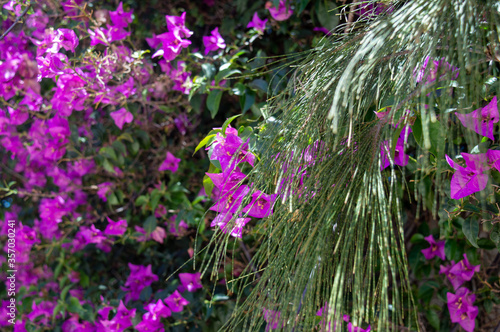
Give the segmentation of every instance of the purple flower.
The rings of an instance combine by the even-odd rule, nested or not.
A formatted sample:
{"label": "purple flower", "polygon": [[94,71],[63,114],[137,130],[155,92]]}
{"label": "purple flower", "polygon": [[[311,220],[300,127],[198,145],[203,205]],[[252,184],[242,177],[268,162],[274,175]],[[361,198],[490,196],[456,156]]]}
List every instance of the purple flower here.
{"label": "purple flower", "polygon": [[272,214],[272,207],[276,198],[276,194],[269,195],[259,191],[252,193],[252,200],[243,210],[243,212],[248,212],[248,215],[254,217],[259,218],[263,218],[267,217]]}
{"label": "purple flower", "polygon": [[491,102],[484,107],[467,114],[461,114],[457,112],[455,113],[461,122],[464,127],[468,128],[481,135],[489,138],[492,140],[494,140],[493,130],[494,124],[499,122],[499,113],[497,103],[497,97],[495,96],[491,101]]}
{"label": "purple flower", "polygon": [[174,123],[181,134],[184,135],[186,134],[186,127],[190,126],[190,123],[188,118],[186,114],[184,113],[179,114],[174,120]]}
{"label": "purple flower", "polygon": [[[66,50],[70,51],[74,53],[75,49],[78,45],[79,44],[79,40],[74,31],[70,29],[62,29],[62,28],[57,30],[54,42],[59,44],[59,46],[64,48]],[[58,52],[53,52],[56,53]]]}
{"label": "purple flower", "polygon": [[456,290],[456,294],[447,293],[447,303],[450,314],[451,321],[455,323],[459,323],[465,331],[471,332],[474,330],[475,324],[475,319],[478,313],[478,308],[472,305],[475,300],[475,294],[469,294],[469,290],[463,287]]}
{"label": "purple flower", "polygon": [[[323,33],[327,35],[330,35],[330,31],[327,29],[323,27],[317,27],[313,28],[313,31],[318,31]],[[376,112],[375,112],[376,114],[378,113]]]}
{"label": "purple flower", "polygon": [[[33,299],[32,306],[32,310],[27,316],[28,319],[32,322],[34,322],[36,318],[37,320],[37,324],[38,326],[43,325],[48,325],[50,320],[52,317],[53,310],[55,306],[56,305],[52,302],[48,301],[43,301],[41,302],[37,305]],[[42,318],[38,319],[39,316],[42,316]]]}
{"label": "purple flower", "polygon": [[246,178],[246,175],[242,173],[238,167],[234,169],[227,169],[222,173],[205,173],[211,179],[215,186],[219,189],[221,193],[225,193],[234,189],[238,184],[242,182],[242,180]]}
{"label": "purple flower", "polygon": [[383,3],[377,3],[375,4],[371,3],[367,3],[360,6],[359,14],[361,19],[371,19],[376,17],[385,12],[389,13],[393,11],[393,7],[387,8],[387,5]]}
{"label": "purple flower", "polygon": [[154,58],[159,56],[163,56],[166,60],[170,61],[176,58],[180,53],[182,49],[188,47],[191,43],[189,40],[181,38],[179,31],[175,30],[170,32],[166,32],[155,37],[162,43],[162,48],[155,52],[152,56]]}
{"label": "purple flower", "polygon": [[132,17],[133,11],[126,12],[123,10],[123,6],[122,2],[120,2],[116,11],[109,11],[109,15],[112,22],[114,26],[120,28],[127,28],[129,23],[132,23],[133,19]]}
{"label": "purple flower", "polygon": [[118,110],[111,113],[110,114],[110,115],[113,119],[116,125],[119,129],[122,129],[124,124],[126,123],[130,123],[134,120],[133,114],[128,111],[124,108],[122,108]]}
{"label": "purple flower", "polygon": [[180,293],[176,290],[176,291],[165,299],[164,300],[165,304],[169,307],[172,312],[181,312],[184,308],[184,306],[189,304],[189,301],[188,301],[182,297]]}
{"label": "purple flower", "polygon": [[127,227],[127,221],[125,220],[120,220],[116,222],[111,219],[107,216],[108,224],[105,230],[104,229],[104,234],[109,235],[114,235],[119,236],[123,235],[126,231]]}
{"label": "purple flower", "polygon": [[350,321],[348,324],[348,332],[369,332],[371,331],[371,327],[370,325],[366,328],[368,329],[363,329],[360,327],[354,327]]}
{"label": "purple flower", "polygon": [[98,187],[97,195],[105,202],[107,201],[107,194],[111,189],[112,183],[110,182],[106,182],[99,184]]}
{"label": "purple flower", "polygon": [[451,268],[455,265],[455,261],[451,261],[451,265],[446,266],[440,265],[440,270],[439,274],[445,274],[448,278],[455,290],[456,289],[464,282],[463,278],[460,277],[462,276],[458,276],[450,272]]}
{"label": "purple flower", "polygon": [[461,278],[465,281],[467,281],[471,280],[475,272],[479,272],[480,268],[480,264],[475,266],[471,265],[467,258],[467,254],[463,254],[464,258],[464,259],[455,264],[450,270],[450,273],[460,277]]}
{"label": "purple flower", "polygon": [[148,311],[145,315],[144,313],[143,319],[150,320],[159,320],[160,317],[166,318],[170,316],[171,316],[171,310],[166,306],[165,305],[161,299],[158,299],[158,300],[156,304],[152,303],[148,304],[144,309]]}
{"label": "purple flower", "polygon": [[151,264],[147,266],[136,265],[129,263],[128,265],[131,271],[129,276],[125,284],[125,287],[122,287],[123,290],[129,292],[126,296],[125,301],[132,300],[138,300],[141,292],[145,287],[150,286],[153,282],[158,280],[158,276],[152,273]]}
{"label": "purple flower", "polygon": [[[430,69],[426,71],[426,70],[429,65],[430,57],[426,57],[422,66],[420,69],[414,69],[414,75],[417,83],[422,82],[426,79],[426,83],[434,82],[437,78],[438,71],[449,72],[452,79],[457,79],[459,75],[459,68],[452,66],[443,58],[439,60],[432,60]],[[441,78],[445,77],[446,73],[442,74]],[[445,68],[444,71],[438,67]]]}
{"label": "purple flower", "polygon": [[217,201],[215,205],[210,208],[210,210],[222,213],[235,213],[240,207],[243,199],[248,193],[250,189],[247,185],[242,185],[234,191],[229,191],[225,193],[221,193],[221,198]]}
{"label": "purple flower", "polygon": [[[404,127],[400,135],[396,144],[394,159],[394,164],[401,166],[406,166],[409,161],[409,156],[405,154],[404,150],[404,146],[405,136],[407,132],[410,133],[412,129]],[[384,141],[381,148],[382,161],[381,164],[381,170],[383,170],[389,166],[390,166],[390,161],[387,155],[387,151],[391,151],[391,147],[388,141]]]}
{"label": "purple flower", "polygon": [[192,273],[180,273],[179,276],[181,283],[182,287],[179,288],[181,292],[185,291],[186,290],[190,292],[193,292],[204,287],[202,286],[201,281],[201,273],[197,272],[197,273],[190,274]]}
{"label": "purple flower", "polygon": [[219,161],[223,170],[232,169],[239,163],[243,162],[247,162],[253,166],[254,165],[255,157],[252,152],[249,151],[248,141],[243,143],[242,139],[235,134],[231,133],[227,133],[225,137],[217,133],[216,142],[214,145],[210,159]]}
{"label": "purple flower", "polygon": [[268,326],[266,330],[271,329],[276,329],[280,326],[283,327],[284,323],[280,322],[280,318],[281,312],[279,311],[270,310],[263,308],[263,313],[264,319],[268,324]]}
{"label": "purple flower", "polygon": [[278,7],[276,9],[270,1],[266,2],[265,8],[268,9],[272,17],[277,21],[282,21],[286,20],[293,14],[293,10],[288,7],[287,9],[286,3],[284,0],[280,0]]}
{"label": "purple flower", "polygon": [[256,28],[254,29],[260,33],[258,34],[263,34],[268,20],[269,19],[261,20],[259,17],[257,13],[258,12],[255,12],[251,21],[248,23],[247,28]]}
{"label": "purple flower", "polygon": [[252,218],[236,218],[233,225],[231,224],[227,225],[233,216],[232,213],[220,213],[214,219],[211,223],[211,227],[217,226],[221,229],[224,234],[230,232],[231,236],[238,238],[242,238],[242,234],[243,228]]}
{"label": "purple flower", "polygon": [[171,173],[175,173],[178,169],[181,159],[177,158],[171,153],[167,150],[166,158],[160,166],[158,171],[164,171],[169,170],[173,172]]}
{"label": "purple flower", "polygon": [[218,49],[223,49],[227,46],[226,45],[224,40],[218,31],[218,27],[211,31],[211,35],[209,36],[204,36],[203,39],[203,43],[205,47],[205,55],[207,55],[210,51],[214,51]]}
{"label": "purple flower", "polygon": [[467,196],[482,190],[486,187],[488,180],[488,176],[487,172],[493,167],[499,170],[500,168],[500,151],[496,150],[488,150],[487,153],[479,154],[473,154],[461,153],[464,159],[466,164],[465,168],[459,165],[446,155],[446,160],[451,167],[456,170],[451,180],[450,187],[450,195],[452,199],[459,199]]}
{"label": "purple flower", "polygon": [[193,33],[194,32],[186,28],[185,23],[186,11],[179,16],[172,16],[166,15],[165,17],[167,25],[168,30],[173,31],[178,31],[180,36],[184,38],[189,38]]}
{"label": "purple flower", "polygon": [[143,319],[140,323],[135,326],[135,329],[139,331],[140,332],[164,332],[164,324],[158,319],[155,320],[151,319],[151,315],[145,314],[144,313],[143,318]]}
{"label": "purple flower", "polygon": [[428,235],[430,236],[425,237],[425,239],[430,245],[430,247],[426,249],[421,250],[422,253],[427,260],[429,260],[437,256],[443,260],[445,260],[446,259],[444,249],[445,241],[439,241],[436,243],[432,235]]}

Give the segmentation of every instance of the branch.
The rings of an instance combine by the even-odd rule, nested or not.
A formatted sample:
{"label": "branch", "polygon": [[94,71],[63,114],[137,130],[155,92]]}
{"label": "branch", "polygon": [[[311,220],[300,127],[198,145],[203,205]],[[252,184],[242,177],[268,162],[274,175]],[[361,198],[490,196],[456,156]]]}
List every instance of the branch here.
{"label": "branch", "polygon": [[27,12],[31,7],[31,1],[24,10],[20,15],[20,16],[16,18],[16,19],[10,27],[0,36],[0,40],[2,40],[14,27],[26,14]]}

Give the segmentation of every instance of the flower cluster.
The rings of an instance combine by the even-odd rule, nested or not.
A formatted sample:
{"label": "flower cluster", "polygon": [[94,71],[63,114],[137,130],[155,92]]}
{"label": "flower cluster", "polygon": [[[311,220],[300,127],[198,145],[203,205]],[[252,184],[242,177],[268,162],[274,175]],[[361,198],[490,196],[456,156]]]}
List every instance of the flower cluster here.
{"label": "flower cluster", "polygon": [[[239,168],[239,164],[246,163],[254,167],[255,157],[249,149],[249,141],[244,142],[239,136],[236,129],[228,127],[224,133],[221,132],[217,133],[214,141],[208,149],[210,150],[210,159],[218,163],[222,173],[206,173],[213,183],[216,189],[215,196],[215,204],[209,209],[219,213],[215,219],[211,222],[212,227],[218,226],[225,233],[231,233],[232,236],[242,238],[243,227],[252,219],[247,217],[264,218],[272,214],[272,208],[277,194],[267,194],[259,190],[253,190],[250,203],[242,208],[242,204],[245,197],[249,194],[252,189],[247,185],[242,184],[246,176]],[[235,219],[234,226],[229,223],[232,219]]]}
{"label": "flower cluster", "polygon": [[450,312],[450,317],[452,322],[459,323],[466,331],[470,332],[474,330],[475,324],[475,319],[478,313],[478,308],[472,305],[475,300],[475,294],[469,294],[469,290],[464,287],[459,287],[466,281],[470,281],[472,278],[475,272],[479,272],[480,266],[478,265],[474,266],[469,263],[466,253],[464,255],[464,259],[455,264],[454,260],[450,266],[440,266],[440,274],[445,274],[455,290],[455,294],[447,292],[448,308]]}
{"label": "flower cluster", "polygon": [[485,153],[474,154],[462,153],[462,157],[465,161],[466,167],[464,167],[455,162],[448,156],[446,156],[446,160],[451,167],[456,170],[452,177],[450,185],[451,199],[459,199],[480,191],[486,188],[489,171],[493,168],[500,172],[500,150],[489,150]]}

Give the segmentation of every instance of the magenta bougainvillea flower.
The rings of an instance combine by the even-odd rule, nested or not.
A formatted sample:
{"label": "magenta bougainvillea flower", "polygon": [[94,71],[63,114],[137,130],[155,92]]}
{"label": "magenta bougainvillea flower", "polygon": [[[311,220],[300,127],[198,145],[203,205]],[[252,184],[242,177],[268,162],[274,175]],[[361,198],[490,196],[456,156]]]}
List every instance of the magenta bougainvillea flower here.
{"label": "magenta bougainvillea flower", "polygon": [[180,293],[176,290],[175,289],[174,293],[169,296],[165,299],[164,300],[165,304],[169,307],[172,312],[181,312],[184,308],[184,306],[189,304],[190,302],[183,298]]}
{"label": "magenta bougainvillea flower", "polygon": [[286,20],[291,17],[292,13],[293,15],[293,11],[288,4],[287,8],[286,1],[282,0],[280,0],[279,4],[277,8],[272,5],[274,4],[270,1],[266,2],[265,8],[268,9],[272,17],[277,21],[282,21]]}
{"label": "magenta bougainvillea flower", "polygon": [[[405,135],[412,132],[411,128],[407,128],[405,125],[400,135],[396,144],[394,159],[394,164],[401,166],[406,166],[409,161],[409,156],[405,154],[404,149]],[[387,151],[391,152],[391,146],[388,141],[383,141],[381,148],[381,170],[383,170],[389,166],[390,166],[390,160],[388,157]]]}
{"label": "magenta bougainvillea flower", "polygon": [[171,31],[178,31],[180,36],[183,38],[189,38],[193,33],[194,32],[186,28],[185,23],[186,11],[179,16],[172,16],[166,15],[165,17],[167,25],[167,28]]}
{"label": "magenta bougainvillea flower", "polygon": [[279,326],[283,326],[284,322],[280,322],[280,318],[281,312],[279,311],[269,310],[265,308],[263,308],[263,313],[264,319],[268,324],[268,328],[273,329],[277,329]]}
{"label": "magenta bougainvillea flower", "polygon": [[229,191],[226,193],[222,193],[220,198],[210,209],[210,210],[222,213],[235,213],[240,207],[242,203],[244,197],[248,194],[250,190],[247,185],[242,185],[234,191]]}
{"label": "magenta bougainvillea flower", "polygon": [[124,108],[122,108],[118,110],[110,113],[110,115],[113,119],[118,128],[123,129],[123,125],[126,123],[130,123],[134,120],[133,114],[128,111]]}
{"label": "magenta bougainvillea flower", "polygon": [[186,290],[190,292],[193,292],[204,287],[202,286],[201,281],[201,273],[197,272],[198,273],[180,273],[179,276],[181,282],[181,286],[179,286],[179,291],[182,292]]}
{"label": "magenta bougainvillea flower", "polygon": [[216,140],[217,142],[214,147],[210,158],[213,160],[218,160],[220,163],[223,171],[235,168],[238,163],[247,162],[253,166],[255,159],[255,155],[249,151],[249,147],[248,140],[244,143],[240,137],[236,134],[230,133],[226,133],[226,138],[219,134],[217,134]]}
{"label": "magenta bougainvillea flower", "polygon": [[132,309],[128,310],[125,306],[122,300],[120,300],[119,306],[118,306],[116,314],[112,320],[116,325],[115,325],[117,330],[119,329],[122,331],[126,329],[131,326],[132,326],[132,319],[135,317],[136,313],[136,309]]}
{"label": "magenta bougainvillea flower", "polygon": [[348,325],[348,332],[370,332],[371,330],[371,326],[369,325],[366,329],[360,328],[362,327],[357,327],[353,326],[352,322],[349,322]]}
{"label": "magenta bougainvillea flower", "polygon": [[188,38],[194,33],[185,27],[185,18],[186,14],[185,12],[180,16],[170,16],[168,15],[165,17],[167,25],[168,31],[159,35],[155,35],[151,38],[146,38],[146,40],[152,48],[156,48],[160,45],[160,49],[155,52],[151,57],[163,56],[165,60],[170,61],[176,58],[180,53],[182,49],[187,47],[192,43],[187,39],[182,38]]}
{"label": "magenta bougainvillea flower", "polygon": [[133,19],[132,14],[133,16],[133,10],[126,12],[124,11],[122,2],[120,2],[117,9],[114,11],[110,11],[108,12],[112,23],[115,27],[124,28],[128,27],[128,24],[132,23]]}
{"label": "magenta bougainvillea flower", "polygon": [[480,191],[486,188],[488,180],[488,176],[487,172],[493,167],[499,170],[500,168],[500,151],[496,150],[488,150],[487,153],[479,154],[472,154],[462,153],[462,157],[464,158],[466,164],[465,168],[456,163],[449,157],[445,156],[448,163],[456,171],[452,177],[450,184],[450,197],[453,199],[459,199]]}
{"label": "magenta bougainvillea flower", "polygon": [[166,306],[160,298],[156,303],[151,303],[147,305],[144,309],[148,311],[148,312],[144,314],[143,319],[150,320],[160,320],[160,318],[166,318],[170,316],[171,316],[171,310]]}
{"label": "magenta bougainvillea flower", "polygon": [[252,219],[250,218],[236,218],[233,225],[230,222],[234,214],[230,213],[219,213],[214,219],[211,223],[211,227],[217,226],[221,229],[224,234],[229,232],[231,236],[238,238],[242,238],[243,227]]}
{"label": "magenta bougainvillea flower", "polygon": [[462,285],[464,281],[468,281],[471,280],[475,272],[478,272],[480,269],[480,265],[475,266],[471,265],[467,258],[466,254],[464,254],[464,259],[455,264],[454,260],[450,266],[445,266],[441,265],[439,274],[445,274],[455,289],[456,289]]}
{"label": "magenta bougainvillea flower", "polygon": [[443,241],[438,241],[437,244],[432,235],[428,235],[430,236],[425,237],[425,239],[430,245],[430,247],[426,249],[421,250],[422,253],[427,260],[429,260],[437,256],[443,260],[445,260],[446,259],[444,249],[445,243],[444,239]]}
{"label": "magenta bougainvillea flower", "polygon": [[460,324],[465,331],[470,332],[474,331],[475,323],[475,319],[478,314],[478,308],[472,305],[475,300],[475,294],[470,294],[468,289],[463,287],[456,290],[456,294],[447,293],[447,303],[450,314],[450,318],[452,322]]}
{"label": "magenta bougainvillea flower", "polygon": [[464,259],[455,264],[450,270],[449,272],[462,279],[465,281],[467,281],[471,280],[475,272],[479,272],[480,268],[480,265],[472,266],[469,261],[466,254],[463,254]]}
{"label": "magenta bougainvillea flower", "polygon": [[246,177],[246,175],[242,173],[238,167],[234,169],[227,169],[222,173],[205,173],[211,179],[215,186],[219,189],[221,193],[225,193],[232,190],[236,188],[237,185],[243,181]]}
{"label": "magenta bougainvillea flower", "polygon": [[217,27],[213,30],[211,31],[211,35],[203,37],[203,43],[205,47],[205,55],[206,55],[211,51],[215,51],[219,49],[223,49],[227,46],[226,45],[224,40],[220,34]]}
{"label": "magenta bougainvillea flower", "polygon": [[267,217],[272,214],[272,207],[276,198],[276,194],[269,195],[262,192],[258,190],[252,194],[252,200],[243,210],[243,212],[247,212],[249,216],[259,218],[263,218]]}
{"label": "magenta bougainvillea flower", "polygon": [[385,12],[389,13],[393,11],[393,7],[389,7],[385,4],[380,2],[378,3],[369,3],[361,4],[360,8],[359,9],[359,14],[361,19],[372,19],[384,13]]}
{"label": "magenta bougainvillea flower", "polygon": [[129,263],[128,265],[131,271],[124,286],[122,289],[128,292],[125,298],[125,302],[128,302],[130,300],[139,300],[141,291],[146,287],[150,286],[153,282],[158,280],[158,276],[152,273],[152,268],[151,264],[147,266],[136,265]]}
{"label": "magenta bougainvillea flower", "polygon": [[48,301],[43,301],[38,304],[34,301],[32,303],[32,310],[27,316],[28,319],[33,322],[37,319],[37,324],[43,325],[47,325],[49,322],[52,316],[53,310],[55,306],[54,302]]}
{"label": "magenta bougainvillea flower", "polygon": [[167,151],[166,158],[160,166],[158,171],[164,171],[169,170],[173,173],[175,173],[178,169],[181,159],[175,157],[171,152]]}
{"label": "magenta bougainvillea flower", "polygon": [[176,58],[180,53],[182,49],[187,47],[192,43],[186,39],[182,39],[178,30],[173,31],[169,31],[159,35],[155,37],[160,43],[161,41],[162,48],[155,52],[152,57],[164,56],[165,60],[170,61]]}
{"label": "magenta bougainvillea flower", "polygon": [[247,28],[256,28],[254,29],[260,33],[258,34],[263,34],[268,20],[269,19],[261,20],[259,17],[256,11],[253,16],[251,21],[248,23]]}
{"label": "magenta bougainvillea flower", "polygon": [[125,220],[114,221],[108,217],[107,216],[108,224],[105,230],[104,229],[104,234],[109,235],[113,235],[120,236],[124,234],[126,232],[127,228],[127,221]]}
{"label": "magenta bougainvillea flower", "polygon": [[472,112],[467,114],[455,113],[461,122],[463,126],[481,135],[489,138],[494,141],[494,124],[499,122],[499,113],[497,103],[497,98],[496,96],[484,107],[476,110]]}
{"label": "magenta bougainvillea flower", "polygon": [[423,82],[425,78],[425,83],[430,83],[435,81],[437,79],[438,71],[443,72],[441,77],[445,77],[449,72],[452,79],[457,79],[459,75],[459,68],[455,67],[450,64],[443,58],[439,60],[433,60],[429,63],[431,59],[428,55],[424,61],[423,66],[419,69],[415,69],[414,74],[417,83]]}
{"label": "magenta bougainvillea flower", "polygon": [[98,188],[97,194],[99,198],[101,198],[105,203],[107,200],[107,195],[109,191],[110,191],[113,184],[110,182],[106,182],[102,183],[97,186]]}

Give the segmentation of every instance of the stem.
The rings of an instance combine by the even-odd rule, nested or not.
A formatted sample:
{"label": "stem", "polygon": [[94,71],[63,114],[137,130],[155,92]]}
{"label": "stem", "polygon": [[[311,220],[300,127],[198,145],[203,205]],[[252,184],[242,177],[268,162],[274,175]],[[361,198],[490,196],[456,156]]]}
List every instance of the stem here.
{"label": "stem", "polygon": [[17,17],[13,24],[0,36],[0,40],[2,40],[14,27],[26,14],[27,12],[31,7],[31,1],[20,15],[21,16]]}

